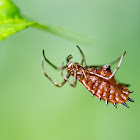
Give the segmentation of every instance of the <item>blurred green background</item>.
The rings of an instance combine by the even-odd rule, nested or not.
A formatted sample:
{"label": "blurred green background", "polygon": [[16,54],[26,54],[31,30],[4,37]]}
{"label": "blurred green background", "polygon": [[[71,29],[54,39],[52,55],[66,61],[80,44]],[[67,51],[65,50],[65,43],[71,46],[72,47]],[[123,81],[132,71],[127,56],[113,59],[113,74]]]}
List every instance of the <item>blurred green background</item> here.
{"label": "blurred green background", "polygon": [[[38,1],[32,0],[26,0],[22,1],[14,0],[15,4],[20,7],[23,14],[45,24],[46,23],[57,25],[79,32],[84,33],[93,37],[92,43],[89,45],[78,44],[77,42],[72,42],[62,38],[31,28],[19,32],[9,37],[5,40],[0,42],[0,139],[3,140],[83,140],[122,140],[126,139],[129,140],[133,139],[138,140],[140,139],[140,100],[139,88],[140,50],[140,0],[85,0],[57,0],[42,0]],[[105,64],[114,60],[122,54],[122,50],[125,49],[127,53],[119,70],[115,76],[117,80],[123,83],[132,84],[128,89],[136,91],[129,96],[135,101],[135,103],[127,102],[130,108],[127,108],[120,104],[116,110],[111,103],[106,108],[105,101],[98,102],[97,97],[91,97],[91,93],[81,84],[79,82],[76,88],[71,87],[67,84],[61,88],[56,87],[43,75],[41,66],[42,50],[45,49],[47,58],[58,66],[61,66],[67,56],[72,53],[74,58],[71,60],[79,62],[81,61],[81,57],[75,45],[79,45],[85,54],[88,64]],[[45,63],[45,67],[46,71],[53,79],[59,83],[63,80],[59,71],[55,71],[52,67]],[[111,68],[114,69],[115,65]]]}

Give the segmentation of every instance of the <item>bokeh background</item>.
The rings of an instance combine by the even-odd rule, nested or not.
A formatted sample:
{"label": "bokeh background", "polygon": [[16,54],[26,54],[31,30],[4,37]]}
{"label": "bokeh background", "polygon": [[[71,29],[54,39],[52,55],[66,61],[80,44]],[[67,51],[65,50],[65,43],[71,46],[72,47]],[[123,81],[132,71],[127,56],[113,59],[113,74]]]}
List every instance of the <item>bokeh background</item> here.
{"label": "bokeh background", "polygon": [[[85,0],[42,0],[38,1],[32,0],[25,0],[23,1],[13,0],[21,9],[22,13],[28,17],[32,18],[44,24],[60,25],[65,28],[78,32],[86,34],[93,37],[91,43],[87,45],[74,42],[31,28],[19,32],[9,37],[5,40],[0,42],[0,139],[3,140],[84,140],[122,140],[126,139],[129,140],[133,139],[138,140],[140,139],[140,105],[139,80],[140,76],[139,72],[140,66],[140,8],[140,0]],[[127,108],[120,104],[116,110],[111,103],[106,106],[104,101],[98,102],[97,97],[91,97],[91,93],[81,84],[79,82],[76,88],[71,87],[67,84],[61,88],[56,87],[43,75],[41,66],[42,50],[45,49],[47,58],[58,66],[61,66],[67,56],[72,53],[74,57],[73,61],[81,62],[81,57],[75,45],[79,45],[85,54],[88,64],[105,64],[114,60],[121,55],[123,49],[127,51],[126,55],[119,70],[116,75],[117,80],[123,83],[132,84],[128,89],[136,91],[129,97],[136,101],[135,103],[127,102],[130,108]],[[45,67],[46,71],[53,79],[59,83],[63,80],[59,71],[55,70],[45,62]],[[114,69],[115,65],[111,68]]]}

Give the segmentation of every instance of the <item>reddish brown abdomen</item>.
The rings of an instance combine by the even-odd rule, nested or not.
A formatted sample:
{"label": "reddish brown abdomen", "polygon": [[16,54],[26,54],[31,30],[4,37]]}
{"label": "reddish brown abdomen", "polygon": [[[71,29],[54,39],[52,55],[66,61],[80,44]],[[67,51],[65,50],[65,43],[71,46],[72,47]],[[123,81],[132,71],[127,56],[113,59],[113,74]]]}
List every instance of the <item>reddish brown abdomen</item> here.
{"label": "reddish brown abdomen", "polygon": [[[101,78],[92,74],[88,74],[87,77],[87,79],[83,78],[79,78],[79,80],[92,94],[97,96],[100,99],[98,100],[102,99],[107,102],[107,101],[113,104],[122,103],[122,104],[126,102],[128,100],[129,96],[129,91],[125,86],[118,83],[116,81],[114,78],[114,77],[108,80]],[[104,75],[105,77],[109,77],[112,74],[110,70],[105,70],[101,69],[96,72],[96,73]]]}

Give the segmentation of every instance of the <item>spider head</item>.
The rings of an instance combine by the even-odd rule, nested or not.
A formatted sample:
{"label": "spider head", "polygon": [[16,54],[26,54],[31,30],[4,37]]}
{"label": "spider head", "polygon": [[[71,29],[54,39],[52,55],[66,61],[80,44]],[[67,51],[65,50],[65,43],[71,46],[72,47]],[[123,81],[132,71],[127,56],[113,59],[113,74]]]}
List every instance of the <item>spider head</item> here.
{"label": "spider head", "polygon": [[77,71],[80,67],[81,66],[77,63],[73,63],[69,60],[73,58],[73,56],[71,55],[69,55],[66,60],[67,60],[67,64],[66,69],[68,73],[69,71],[72,75],[75,71],[76,69]]}
{"label": "spider head", "polygon": [[67,64],[67,70],[68,72],[72,72],[75,68],[75,64],[69,61]]}

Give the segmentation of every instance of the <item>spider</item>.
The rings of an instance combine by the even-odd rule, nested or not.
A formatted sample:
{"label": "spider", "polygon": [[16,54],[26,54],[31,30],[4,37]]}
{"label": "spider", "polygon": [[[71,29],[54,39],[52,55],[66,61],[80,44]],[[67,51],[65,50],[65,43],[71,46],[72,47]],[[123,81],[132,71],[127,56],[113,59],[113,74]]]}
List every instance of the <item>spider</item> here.
{"label": "spider", "polygon": [[[108,102],[112,103],[117,109],[117,103],[118,103],[122,104],[128,108],[130,107],[126,104],[126,102],[127,100],[131,102],[135,102],[130,98],[129,97],[129,93],[131,93],[134,91],[130,91],[126,88],[130,85],[120,83],[117,81],[116,80],[114,76],[115,74],[118,70],[119,69],[123,59],[126,52],[126,51],[123,50],[122,55],[117,59],[109,64],[103,65],[96,65],[98,66],[92,65],[87,65],[85,57],[82,51],[78,45],[77,47],[81,54],[82,58],[82,60],[80,64],[78,63],[73,63],[70,61],[73,57],[74,56],[70,55],[66,58],[67,63],[65,66],[63,62],[61,67],[57,67],[46,58],[44,50],[43,49],[43,54],[45,61],[49,63],[53,68],[61,71],[61,74],[63,78],[63,80],[61,84],[57,84],[56,82],[51,79],[45,71],[44,66],[44,62],[42,59],[42,66],[44,75],[56,86],[58,87],[62,87],[67,81],[70,85],[70,86],[75,87],[77,83],[77,79],[78,80],[92,93],[92,96],[97,95],[99,102],[102,98],[105,102],[107,106]],[[119,62],[116,68],[112,73],[111,71],[111,65],[115,64],[115,63],[119,61]],[[74,78],[73,84],[69,79],[70,75],[71,76],[75,77]],[[66,69],[67,73],[66,77],[63,73],[63,70]]]}

